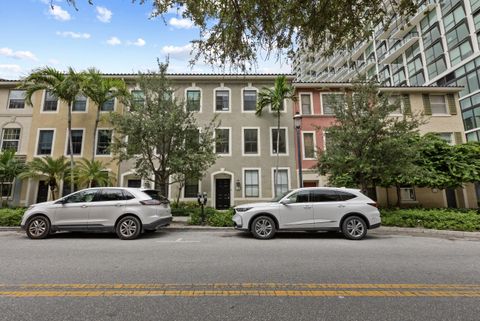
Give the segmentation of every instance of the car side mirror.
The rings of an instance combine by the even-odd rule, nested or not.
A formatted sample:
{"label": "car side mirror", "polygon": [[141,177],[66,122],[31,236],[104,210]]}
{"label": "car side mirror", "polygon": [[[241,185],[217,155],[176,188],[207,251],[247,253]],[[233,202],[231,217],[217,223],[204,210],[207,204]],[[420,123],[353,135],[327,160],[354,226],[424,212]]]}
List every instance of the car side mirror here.
{"label": "car side mirror", "polygon": [[288,205],[288,204],[292,203],[292,200],[291,200],[287,198],[288,199],[284,199],[280,201],[280,204],[284,205]]}

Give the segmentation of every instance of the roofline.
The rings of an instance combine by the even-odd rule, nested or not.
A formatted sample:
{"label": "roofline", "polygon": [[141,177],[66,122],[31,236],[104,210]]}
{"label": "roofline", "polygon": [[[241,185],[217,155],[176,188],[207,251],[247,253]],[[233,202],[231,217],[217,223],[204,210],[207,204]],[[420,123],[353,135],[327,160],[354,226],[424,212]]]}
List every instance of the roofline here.
{"label": "roofline", "polygon": [[[379,91],[390,92],[443,92],[456,93],[462,91],[464,87],[460,86],[379,86]],[[309,83],[297,82],[293,82],[293,87],[298,90],[304,88],[311,88],[319,90],[326,89],[338,89],[351,88],[356,84],[351,82],[313,82]]]}

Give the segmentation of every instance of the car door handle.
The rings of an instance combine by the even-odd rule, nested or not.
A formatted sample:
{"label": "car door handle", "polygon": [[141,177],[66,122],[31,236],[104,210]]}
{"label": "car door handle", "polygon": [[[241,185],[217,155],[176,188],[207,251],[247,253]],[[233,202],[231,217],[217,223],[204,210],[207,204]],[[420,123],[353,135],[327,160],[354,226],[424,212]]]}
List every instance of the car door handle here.
{"label": "car door handle", "polygon": [[341,204],[337,206],[340,208],[343,208],[347,206]]}
{"label": "car door handle", "polygon": [[305,206],[302,208],[306,209],[310,209],[313,207],[311,206]]}
{"label": "car door handle", "polygon": [[115,204],[116,207],[118,207],[122,206],[122,204]]}
{"label": "car door handle", "polygon": [[81,208],[87,208],[87,205],[82,205]]}

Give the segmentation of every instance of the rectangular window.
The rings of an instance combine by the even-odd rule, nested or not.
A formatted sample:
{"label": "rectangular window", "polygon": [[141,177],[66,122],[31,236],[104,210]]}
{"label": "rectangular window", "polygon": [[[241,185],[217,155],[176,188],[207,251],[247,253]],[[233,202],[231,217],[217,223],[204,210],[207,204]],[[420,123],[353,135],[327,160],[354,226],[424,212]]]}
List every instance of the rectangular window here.
{"label": "rectangular window", "polygon": [[25,106],[25,91],[23,90],[10,90],[9,95],[8,109],[23,109]]}
{"label": "rectangular window", "polygon": [[279,169],[278,174],[278,182],[279,183],[275,184],[277,181],[276,169],[275,168],[273,172],[274,176],[274,187],[276,184],[275,195],[276,196],[277,196],[287,192],[289,189],[289,185],[288,181],[289,179],[288,174],[288,170],[284,169]]}
{"label": "rectangular window", "polygon": [[441,95],[431,95],[430,97],[430,101],[432,113],[432,115],[443,115],[447,114],[447,107],[446,103],[445,96]]}
{"label": "rectangular window", "polygon": [[277,128],[272,128],[271,132],[272,142],[272,154],[277,154],[277,136],[278,138],[279,136],[278,147],[278,153],[281,154],[286,154],[286,129],[281,127],[280,131],[280,135],[278,136],[278,132]]}
{"label": "rectangular window", "polygon": [[418,56],[407,64],[408,74],[411,75],[412,75],[423,69],[422,61],[420,56]]}
{"label": "rectangular window", "polygon": [[20,136],[21,129],[19,128],[5,128],[3,129],[2,138],[2,151],[5,150],[13,150],[16,152],[18,151]]}
{"label": "rectangular window", "polygon": [[414,75],[409,78],[410,84],[412,86],[420,86],[424,84],[425,83],[425,79],[424,76],[423,71],[421,71]]}
{"label": "rectangular window", "polygon": [[420,23],[421,29],[422,34],[426,32],[437,20],[436,14],[436,10],[431,10],[428,15],[423,18]]}
{"label": "rectangular window", "polygon": [[450,55],[451,65],[453,66],[459,63],[466,58],[472,54],[473,52],[470,42],[471,41],[467,41],[458,46],[450,51]]}
{"label": "rectangular window", "polygon": [[244,90],[243,93],[243,105],[244,103],[243,110],[246,111],[254,111],[256,110],[257,100],[257,91],[255,90]]}
{"label": "rectangular window", "polygon": [[400,199],[403,201],[415,201],[415,197],[414,188],[412,187],[401,187],[400,190]]}
{"label": "rectangular window", "polygon": [[53,140],[54,130],[40,130],[39,132],[39,136],[37,150],[37,155],[51,155],[52,151]]}
{"label": "rectangular window", "polygon": [[245,197],[259,197],[259,190],[260,192],[259,183],[259,171],[257,170],[245,170],[244,185],[245,193]]}
{"label": "rectangular window", "polygon": [[12,182],[3,182],[2,185],[2,192],[1,197],[7,198],[5,197],[11,197],[12,195]]}
{"label": "rectangular window", "polygon": [[245,128],[243,132],[244,136],[244,154],[258,154],[258,129],[254,129],[247,128],[246,130]]}
{"label": "rectangular window", "polygon": [[78,95],[75,100],[73,104],[72,111],[77,112],[82,112],[86,111],[86,109],[87,97],[83,95]]}
{"label": "rectangular window", "polygon": [[311,99],[311,95],[309,94],[301,94],[300,97],[301,102],[301,106],[302,114],[305,115],[311,115],[312,113]]}
{"label": "rectangular window", "polygon": [[144,105],[145,103],[145,95],[143,91],[139,90],[134,90],[131,92],[133,99],[133,105]]}
{"label": "rectangular window", "polygon": [[100,111],[105,112],[109,112],[114,111],[115,98],[111,98],[102,104]]}
{"label": "rectangular window", "polygon": [[434,78],[435,77],[446,70],[446,66],[444,57],[442,57],[433,63],[427,66],[427,70],[430,78]]}
{"label": "rectangular window", "polygon": [[187,98],[187,111],[200,111],[201,94],[200,90],[187,90],[187,94],[186,92]]}
{"label": "rectangular window", "polygon": [[58,102],[58,98],[51,93],[50,91],[46,91],[43,109],[43,111],[56,111],[57,109]]}
{"label": "rectangular window", "polygon": [[465,12],[463,6],[458,6],[457,8],[445,16],[443,17],[443,21],[445,29],[446,33],[447,32],[451,29],[464,18],[465,18]]}
{"label": "rectangular window", "polygon": [[314,137],[314,133],[303,133],[303,145],[304,155],[303,155],[305,159],[311,159],[315,158],[315,150]]}
{"label": "rectangular window", "polygon": [[388,101],[391,106],[392,104],[392,109],[395,108],[391,113],[391,115],[401,115],[402,113],[402,103],[401,96],[399,95],[392,95],[388,97]]}
{"label": "rectangular window", "polygon": [[184,190],[184,198],[196,198],[198,195],[199,187],[199,183],[197,179],[186,179]]}
{"label": "rectangular window", "polygon": [[[83,129],[75,130],[76,129],[72,130],[72,143],[73,147],[72,151],[73,155],[81,155],[82,151],[83,133]],[[67,155],[70,155],[70,141],[68,138],[67,143]]]}
{"label": "rectangular window", "polygon": [[426,32],[423,34],[423,38],[424,48],[426,48],[430,46],[433,42],[441,37],[441,36],[438,24],[430,30]]}
{"label": "rectangular window", "polygon": [[446,141],[449,145],[453,145],[453,140],[452,136],[453,136],[451,132],[449,133],[450,132],[446,132],[442,133],[437,133],[440,138]]}
{"label": "rectangular window", "polygon": [[345,102],[345,98],[344,94],[323,94],[321,95],[322,99],[322,105],[323,115],[334,115],[335,113],[335,107],[339,106],[343,106]]}
{"label": "rectangular window", "polygon": [[112,138],[112,130],[108,129],[99,129],[97,133],[97,138],[96,155],[109,155],[110,153],[110,146]]}
{"label": "rectangular window", "polygon": [[141,186],[141,179],[128,179],[127,186],[127,187],[136,188],[140,188]]}
{"label": "rectangular window", "polygon": [[216,103],[215,108],[216,111],[229,111],[229,91],[227,90],[216,90],[215,93],[215,99]]}
{"label": "rectangular window", "polygon": [[230,151],[229,146],[230,134],[230,130],[225,128],[215,129],[215,150],[217,154],[229,154]]}
{"label": "rectangular window", "polygon": [[441,40],[429,48],[425,50],[425,59],[427,64],[429,64],[439,57],[443,54],[443,48]]}
{"label": "rectangular window", "polygon": [[445,34],[447,35],[445,35],[447,42],[448,48],[452,48],[464,39],[469,36],[469,31],[466,22],[464,22],[451,31]]}
{"label": "rectangular window", "polygon": [[396,73],[392,75],[392,79],[394,86],[403,85],[405,81],[405,73],[403,67],[401,70]]}

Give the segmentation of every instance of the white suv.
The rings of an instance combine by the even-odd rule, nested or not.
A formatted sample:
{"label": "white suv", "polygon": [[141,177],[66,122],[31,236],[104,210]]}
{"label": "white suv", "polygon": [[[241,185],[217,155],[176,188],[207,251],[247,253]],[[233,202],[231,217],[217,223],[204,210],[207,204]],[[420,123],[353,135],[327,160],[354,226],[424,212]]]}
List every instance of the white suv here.
{"label": "white suv", "polygon": [[287,192],[270,202],[246,204],[235,207],[235,213],[233,220],[235,228],[241,230],[250,231],[257,239],[269,239],[273,237],[277,230],[328,231],[341,231],[347,239],[360,240],[366,236],[367,230],[379,227],[381,223],[380,215],[376,202],[362,194],[359,190],[343,188],[316,188],[302,188]]}
{"label": "white suv", "polygon": [[137,238],[142,231],[154,231],[159,227],[170,225],[172,217],[168,200],[161,196],[158,191],[145,189],[112,187],[104,188],[90,188],[73,193],[55,201],[40,203],[30,206],[23,216],[21,224],[22,229],[26,230],[27,236],[33,239],[41,239],[56,231],[93,231],[116,232],[119,238],[128,240]]}

